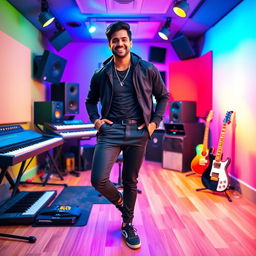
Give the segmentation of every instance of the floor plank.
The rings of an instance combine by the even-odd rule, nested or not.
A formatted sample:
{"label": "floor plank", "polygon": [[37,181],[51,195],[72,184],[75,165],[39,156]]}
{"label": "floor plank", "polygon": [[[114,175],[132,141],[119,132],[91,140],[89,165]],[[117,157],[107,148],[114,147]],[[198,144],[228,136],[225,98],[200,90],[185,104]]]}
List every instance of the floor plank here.
{"label": "floor plank", "polygon": [[[1,256],[19,255],[40,256],[56,255],[107,256],[145,255],[150,256],[166,255],[189,256],[194,255],[198,256],[203,255],[218,256],[235,255],[244,256],[256,255],[256,205],[236,193],[229,192],[233,202],[229,202],[224,194],[205,190],[196,192],[196,189],[202,187],[201,179],[198,174],[187,176],[183,173],[162,169],[160,163],[144,161],[140,174],[138,187],[143,191],[138,196],[135,212],[134,224],[138,231],[142,242],[142,247],[138,250],[132,250],[127,247],[122,239],[120,229],[121,221],[119,213],[113,205],[98,204],[93,206],[87,225],[82,227],[49,227],[13,226],[0,226],[0,232],[28,236],[32,235],[37,237],[37,242],[33,244],[5,238],[0,238],[0,252]],[[66,176],[64,181],[70,185],[90,186],[90,171],[83,171],[80,177]],[[48,190],[57,189],[59,194],[63,186],[46,186],[31,185],[27,186],[20,186],[21,190]],[[111,181],[117,181],[118,167],[116,164],[111,175]],[[58,177],[53,175],[50,181],[56,183],[63,183]]]}

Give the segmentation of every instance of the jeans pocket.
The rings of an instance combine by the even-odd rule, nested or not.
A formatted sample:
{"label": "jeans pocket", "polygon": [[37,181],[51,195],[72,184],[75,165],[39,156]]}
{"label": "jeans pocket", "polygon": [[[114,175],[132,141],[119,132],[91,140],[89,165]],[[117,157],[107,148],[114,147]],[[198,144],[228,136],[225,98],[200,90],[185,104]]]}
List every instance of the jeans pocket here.
{"label": "jeans pocket", "polygon": [[99,131],[99,133],[105,133],[109,131],[112,127],[113,125],[105,123],[104,124],[100,126]]}
{"label": "jeans pocket", "polygon": [[100,126],[99,131],[99,132],[103,132],[104,130],[104,126],[106,126],[106,123],[104,123]]}

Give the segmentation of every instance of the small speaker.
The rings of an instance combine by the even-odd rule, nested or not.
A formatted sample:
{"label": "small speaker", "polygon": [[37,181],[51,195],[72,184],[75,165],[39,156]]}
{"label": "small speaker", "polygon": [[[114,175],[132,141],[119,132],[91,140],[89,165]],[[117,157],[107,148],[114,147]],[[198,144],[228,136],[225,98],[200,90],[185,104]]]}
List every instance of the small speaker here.
{"label": "small speaker", "polygon": [[160,74],[162,79],[165,84],[166,84],[166,72],[164,71],[160,71]]}
{"label": "small speaker", "polygon": [[75,83],[68,83],[62,82],[64,83],[51,84],[51,100],[58,101],[63,101],[64,105],[64,114],[78,114],[79,112],[79,84]]}
{"label": "small speaker", "polygon": [[61,30],[57,32],[54,36],[49,39],[49,40],[56,50],[58,51],[60,50],[70,42],[72,41],[72,38],[66,30]]}
{"label": "small speaker", "polygon": [[187,37],[183,34],[180,35],[174,38],[171,42],[172,45],[176,53],[181,60],[189,59],[192,58],[196,57],[196,53],[194,49],[192,47],[190,42]]}
{"label": "small speaker", "polygon": [[203,140],[204,128],[204,123],[185,123],[177,125],[169,124],[164,124],[167,125],[169,131],[172,131],[172,134],[183,134],[181,135],[170,135],[166,133],[163,139],[163,157],[162,166],[163,168],[183,172],[190,171],[190,165],[193,158],[196,154],[196,147],[198,144],[202,144]]}
{"label": "small speaker", "polygon": [[57,55],[52,53],[49,51],[45,50],[42,56],[36,56],[34,59],[34,78],[38,80],[41,80],[56,83],[60,82],[63,73],[66,65],[67,60]]}
{"label": "small speaker", "polygon": [[192,101],[174,101],[170,103],[170,122],[179,123],[186,123],[195,122],[197,121],[196,116],[196,102]]}
{"label": "small speaker", "polygon": [[152,62],[161,63],[165,63],[166,52],[166,48],[156,47],[152,46],[150,47],[149,56],[149,61]]}
{"label": "small speaker", "polygon": [[46,101],[42,102],[34,102],[34,122],[35,124],[52,123],[57,123],[62,122],[63,118],[63,103],[60,101]]}
{"label": "small speaker", "polygon": [[163,130],[158,129],[154,131],[151,138],[148,142],[146,149],[145,159],[150,161],[161,162],[162,162],[163,143],[163,138],[165,131]]}
{"label": "small speaker", "polygon": [[96,145],[83,145],[82,148],[82,166],[83,170],[91,170],[92,166],[92,162],[95,146]]}

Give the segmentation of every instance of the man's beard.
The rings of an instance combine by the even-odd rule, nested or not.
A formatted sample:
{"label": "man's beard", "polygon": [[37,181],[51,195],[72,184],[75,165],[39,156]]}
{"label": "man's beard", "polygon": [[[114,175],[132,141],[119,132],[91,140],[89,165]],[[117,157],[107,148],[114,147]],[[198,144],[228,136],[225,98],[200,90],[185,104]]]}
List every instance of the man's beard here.
{"label": "man's beard", "polygon": [[126,50],[123,52],[125,53],[120,53],[115,49],[119,49],[117,48],[116,47],[113,51],[112,49],[112,52],[115,57],[122,58],[126,57],[130,52],[130,51],[127,47],[122,49]]}

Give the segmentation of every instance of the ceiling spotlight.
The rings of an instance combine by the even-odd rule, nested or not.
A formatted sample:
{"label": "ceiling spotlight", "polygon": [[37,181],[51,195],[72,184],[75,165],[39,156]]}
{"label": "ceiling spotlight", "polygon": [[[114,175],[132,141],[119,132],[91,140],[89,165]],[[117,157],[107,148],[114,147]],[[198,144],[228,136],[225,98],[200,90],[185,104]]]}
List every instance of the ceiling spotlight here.
{"label": "ceiling spotlight", "polygon": [[189,5],[186,0],[177,0],[174,5],[173,7],[173,11],[176,12],[174,13],[180,17],[186,17],[187,15],[188,9],[189,11]]}
{"label": "ceiling spotlight", "polygon": [[96,26],[92,23],[90,22],[88,31],[90,32],[88,33],[94,33],[96,30]]}
{"label": "ceiling spotlight", "polygon": [[158,34],[162,39],[167,40],[168,40],[169,37],[171,33],[170,28],[171,20],[172,19],[168,17],[166,20],[165,24],[164,25],[158,33]]}
{"label": "ceiling spotlight", "polygon": [[41,12],[39,16],[39,22],[43,25],[41,26],[45,27],[49,25],[53,22],[55,18],[52,14],[52,13],[49,12],[48,4],[46,0],[42,0],[41,3]]}

